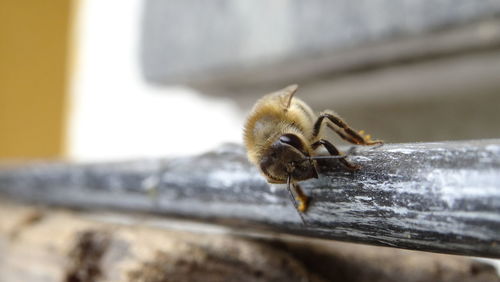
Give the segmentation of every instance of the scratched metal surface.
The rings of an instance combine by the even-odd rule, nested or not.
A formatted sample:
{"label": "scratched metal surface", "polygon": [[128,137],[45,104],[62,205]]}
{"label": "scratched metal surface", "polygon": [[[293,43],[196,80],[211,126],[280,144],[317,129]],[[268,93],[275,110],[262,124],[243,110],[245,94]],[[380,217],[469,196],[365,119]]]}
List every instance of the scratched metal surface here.
{"label": "scratched metal surface", "polygon": [[303,225],[283,186],[267,184],[254,167],[247,162],[243,148],[237,145],[227,145],[205,155],[184,158],[140,160],[120,163],[78,164],[40,162],[14,166],[5,164],[0,168],[0,194],[23,201],[85,209],[103,209],[136,212],[145,212],[212,221],[254,230],[266,230],[347,241],[419,250],[500,258],[500,139],[459,142],[390,144],[374,150],[360,147],[356,154],[349,157],[351,161],[362,165],[362,169],[355,172],[344,170],[335,160],[322,164],[320,178],[302,182],[302,187],[313,198]]}

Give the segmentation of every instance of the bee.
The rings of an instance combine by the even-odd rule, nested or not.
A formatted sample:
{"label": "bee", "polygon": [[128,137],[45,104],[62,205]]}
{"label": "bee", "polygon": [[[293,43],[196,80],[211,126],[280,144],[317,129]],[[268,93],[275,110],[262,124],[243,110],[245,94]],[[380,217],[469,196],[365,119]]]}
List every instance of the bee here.
{"label": "bee", "polygon": [[[359,169],[359,166],[348,161],[333,144],[324,138],[324,124],[345,140],[356,145],[372,145],[383,144],[382,140],[372,140],[370,135],[365,135],[363,131],[357,132],[350,127],[334,112],[327,110],[316,116],[309,106],[294,96],[298,89],[298,85],[291,85],[283,89],[266,95],[257,101],[246,121],[244,128],[244,140],[249,161],[258,167],[261,173],[269,183],[286,184],[292,201],[300,216],[308,209],[309,198],[301,189],[297,182],[313,178],[318,178],[318,167],[317,160],[325,158],[336,158],[347,168],[351,170]],[[315,151],[322,146],[328,151],[329,156],[318,156]]]}

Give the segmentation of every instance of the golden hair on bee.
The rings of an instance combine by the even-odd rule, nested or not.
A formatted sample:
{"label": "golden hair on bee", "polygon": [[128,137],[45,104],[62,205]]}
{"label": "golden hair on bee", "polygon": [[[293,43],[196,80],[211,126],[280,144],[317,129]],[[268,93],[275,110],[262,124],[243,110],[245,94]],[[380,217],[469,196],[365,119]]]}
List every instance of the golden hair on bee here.
{"label": "golden hair on bee", "polygon": [[[260,171],[269,183],[286,183],[289,192],[296,209],[301,212],[305,212],[308,207],[308,198],[296,182],[318,177],[317,159],[324,158],[336,158],[349,169],[357,169],[358,166],[348,162],[345,158],[333,144],[324,138],[323,130],[324,124],[339,135],[342,139],[357,145],[368,145],[383,144],[380,140],[371,140],[369,135],[364,135],[362,131],[358,133],[351,128],[337,115],[331,111],[323,111],[317,117],[307,104],[294,96],[299,86],[291,85],[283,89],[266,95],[257,101],[247,119],[244,129],[244,140],[249,161],[258,167]],[[316,156],[316,149],[322,145],[331,156]],[[296,195],[292,191],[292,187]]]}

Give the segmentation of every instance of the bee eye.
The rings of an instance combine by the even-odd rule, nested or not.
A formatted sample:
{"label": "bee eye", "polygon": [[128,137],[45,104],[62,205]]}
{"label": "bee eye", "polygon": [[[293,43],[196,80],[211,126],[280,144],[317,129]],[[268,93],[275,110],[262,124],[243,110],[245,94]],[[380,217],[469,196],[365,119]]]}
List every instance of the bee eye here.
{"label": "bee eye", "polygon": [[299,138],[299,137],[293,134],[287,134],[280,136],[280,137],[279,141],[283,143],[288,144],[298,149],[300,149],[303,147],[302,143]]}

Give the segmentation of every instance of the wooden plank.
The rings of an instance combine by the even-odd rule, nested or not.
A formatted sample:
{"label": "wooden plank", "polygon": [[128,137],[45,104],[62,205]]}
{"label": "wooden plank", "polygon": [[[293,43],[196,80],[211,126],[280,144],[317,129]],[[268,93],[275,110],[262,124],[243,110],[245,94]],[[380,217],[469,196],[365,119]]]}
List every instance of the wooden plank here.
{"label": "wooden plank", "polygon": [[[460,53],[491,49],[498,49],[499,30],[496,18],[500,12],[500,5],[493,1],[483,1],[479,4],[462,5],[457,3],[420,1],[414,2],[397,2],[384,0],[367,6],[343,1],[317,1],[305,4],[301,1],[288,1],[271,5],[266,1],[252,1],[251,5],[242,7],[241,3],[223,0],[224,10],[211,3],[196,4],[194,8],[192,3],[183,1],[166,2],[152,1],[145,4],[141,33],[141,66],[144,77],[155,84],[188,83],[207,91],[232,95],[241,91],[263,92],[255,88],[276,89],[293,81],[302,85],[326,77],[336,77],[354,72],[368,71],[393,65],[447,56],[456,56]],[[241,15],[242,8],[246,11]]]}
{"label": "wooden plank", "polygon": [[5,166],[0,172],[0,193],[20,200],[83,209],[100,209],[148,212],[215,222],[253,230],[265,230],[354,242],[446,253],[500,258],[500,139],[458,142],[389,144],[375,150],[363,147],[349,159],[363,167],[357,172],[347,171],[334,161],[322,164],[321,178],[303,182],[302,187],[312,198],[310,210],[304,215],[305,225],[301,221],[282,185],[269,185],[247,161],[243,148],[237,145],[227,145],[205,155],[181,158],[142,160],[119,163],[94,164],[36,163],[17,166]]}

